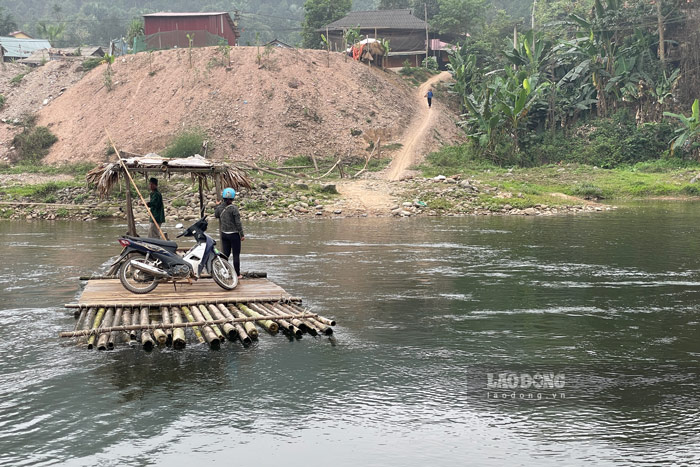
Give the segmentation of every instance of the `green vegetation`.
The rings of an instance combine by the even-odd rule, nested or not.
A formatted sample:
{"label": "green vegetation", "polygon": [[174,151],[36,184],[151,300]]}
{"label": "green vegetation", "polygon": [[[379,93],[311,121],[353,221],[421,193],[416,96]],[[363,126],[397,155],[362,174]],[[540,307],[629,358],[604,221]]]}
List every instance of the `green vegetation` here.
{"label": "green vegetation", "polygon": [[6,100],[5,96],[1,94],[0,95],[0,108],[4,107]]}
{"label": "green vegetation", "polygon": [[23,163],[37,163],[48,153],[48,149],[57,141],[57,137],[51,133],[47,127],[39,126],[33,126],[33,119],[31,124],[26,126],[23,131],[14,137],[12,143],[15,147],[19,156],[19,161]]}
{"label": "green vegetation", "polygon": [[423,67],[412,67],[409,61],[407,60],[403,62],[403,67],[399,70],[399,74],[409,81],[411,83],[416,86],[417,86],[428,80],[432,76],[437,72],[430,69]]}
{"label": "green vegetation", "polygon": [[0,193],[12,199],[28,198],[36,202],[56,202],[55,193],[60,190],[66,188],[71,188],[84,186],[84,182],[74,181],[63,181],[61,182],[50,182],[38,184],[14,186],[0,188]]}
{"label": "green vegetation", "polygon": [[19,174],[28,173],[52,175],[59,174],[63,174],[74,175],[81,178],[96,166],[91,163],[79,163],[77,164],[66,164],[58,166],[30,164],[21,164],[9,166],[4,166],[0,165],[0,174]]}
{"label": "green vegetation", "polygon": [[165,157],[174,158],[183,158],[192,156],[201,153],[204,142],[207,136],[205,132],[197,127],[184,131],[175,136],[165,151]]}
{"label": "green vegetation", "polygon": [[111,213],[109,211],[96,209],[96,210],[91,211],[91,215],[94,217],[100,218],[104,218],[111,217]]}
{"label": "green vegetation", "polygon": [[55,213],[58,218],[65,218],[69,216],[69,212],[67,208],[58,208]]}
{"label": "green vegetation", "polygon": [[317,30],[328,24],[345,16],[352,9],[352,0],[306,0],[304,4],[304,19],[302,23],[302,32],[301,32],[303,47],[308,48],[322,48],[322,44],[320,36]]}
{"label": "green vegetation", "polygon": [[21,73],[14,76],[14,77],[10,79],[10,84],[14,86],[18,86],[21,82],[24,77],[25,77],[27,73]]}
{"label": "green vegetation", "polygon": [[700,182],[691,182],[700,170],[700,163],[676,158],[663,159],[627,165],[621,165],[613,169],[603,169],[593,166],[573,163],[553,164],[530,168],[504,168],[486,165],[483,161],[470,162],[461,158],[450,149],[431,154],[422,169],[425,176],[433,176],[440,174],[448,176],[459,174],[513,194],[514,198],[494,199],[488,195],[480,195],[489,199],[489,203],[502,205],[509,204],[514,207],[542,204],[565,204],[560,195],[552,195],[557,193],[588,199],[613,199],[670,196],[676,197],[697,196],[700,192]]}
{"label": "green vegetation", "polygon": [[8,219],[14,214],[14,210],[10,208],[0,208],[0,219]]}
{"label": "green vegetation", "polygon": [[86,59],[83,61],[81,66],[84,71],[89,71],[95,68],[101,64],[103,63],[103,59],[100,57],[93,57]]}
{"label": "green vegetation", "polygon": [[173,207],[178,208],[187,206],[187,202],[183,200],[179,199],[174,199],[171,204]]}

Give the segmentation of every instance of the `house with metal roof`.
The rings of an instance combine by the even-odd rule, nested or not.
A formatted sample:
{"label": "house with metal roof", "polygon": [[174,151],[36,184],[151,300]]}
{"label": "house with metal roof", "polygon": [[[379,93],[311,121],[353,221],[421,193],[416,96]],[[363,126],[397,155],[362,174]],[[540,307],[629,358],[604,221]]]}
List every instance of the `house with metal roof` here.
{"label": "house with metal roof", "polygon": [[[143,15],[144,19],[145,49],[149,50],[175,48],[186,48],[190,46],[198,47],[219,45],[222,41],[231,46],[235,46],[240,36],[238,25],[238,18],[232,19],[228,12],[160,12]],[[141,51],[141,46],[135,46],[134,51]]]}
{"label": "house with metal roof", "polygon": [[342,50],[345,45],[343,38],[348,29],[358,28],[363,38],[385,39],[389,41],[390,51],[384,62],[384,66],[393,67],[400,67],[406,59],[414,65],[419,67],[426,55],[426,42],[428,31],[428,25],[425,21],[414,16],[411,9],[398,9],[396,10],[352,11],[344,17],[325,26],[319,30],[320,33],[327,34],[332,50]]}
{"label": "house with metal roof", "polygon": [[49,41],[44,39],[26,39],[3,36],[0,39],[0,45],[2,48],[3,61],[14,61],[27,58],[34,52],[38,50],[51,48]]}

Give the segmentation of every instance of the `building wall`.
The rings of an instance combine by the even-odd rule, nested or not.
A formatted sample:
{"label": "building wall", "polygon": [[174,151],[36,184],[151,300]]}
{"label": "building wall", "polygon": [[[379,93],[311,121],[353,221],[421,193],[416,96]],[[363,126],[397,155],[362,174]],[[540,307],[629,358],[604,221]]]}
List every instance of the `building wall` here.
{"label": "building wall", "polygon": [[[148,16],[144,17],[144,33],[146,36],[160,32],[177,31],[192,31],[205,30],[212,34],[217,35],[227,40],[228,44],[232,46],[236,45],[237,38],[228,21],[225,15],[213,15],[209,16],[172,16],[152,17]],[[163,44],[164,46],[187,46],[187,44]],[[195,33],[195,46],[197,38]]]}

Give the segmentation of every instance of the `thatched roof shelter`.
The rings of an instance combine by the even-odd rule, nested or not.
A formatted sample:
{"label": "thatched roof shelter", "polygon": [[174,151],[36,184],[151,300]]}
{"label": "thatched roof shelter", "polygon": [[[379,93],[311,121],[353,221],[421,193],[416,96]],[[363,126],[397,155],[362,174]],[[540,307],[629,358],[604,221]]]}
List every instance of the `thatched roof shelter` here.
{"label": "thatched roof shelter", "polygon": [[[139,174],[146,176],[158,175],[168,177],[178,173],[189,174],[199,185],[200,214],[204,214],[204,204],[203,187],[209,189],[211,181],[219,196],[223,187],[231,187],[237,190],[244,188],[252,188],[251,180],[247,176],[244,170],[225,163],[210,160],[198,155],[186,158],[165,158],[153,153],[141,156],[122,153],[124,164],[132,175]],[[96,190],[101,197],[106,197],[115,187],[119,187],[121,181],[127,178],[119,161],[111,163],[106,163],[91,170],[86,176],[86,180],[90,185],[94,185]],[[135,235],[135,230],[131,194],[131,190],[126,190],[127,216],[130,234]]]}

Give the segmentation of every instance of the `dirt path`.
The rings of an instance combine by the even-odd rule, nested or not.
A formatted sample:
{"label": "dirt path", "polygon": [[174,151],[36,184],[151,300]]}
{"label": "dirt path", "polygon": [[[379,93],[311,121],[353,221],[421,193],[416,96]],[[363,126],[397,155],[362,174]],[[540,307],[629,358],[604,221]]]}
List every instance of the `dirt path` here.
{"label": "dirt path", "polygon": [[385,215],[389,214],[398,201],[393,192],[392,181],[401,179],[405,172],[418,158],[418,152],[436,123],[438,116],[438,109],[428,109],[425,95],[427,90],[437,82],[451,78],[451,74],[447,71],[434,76],[419,87],[414,94],[414,115],[410,124],[400,141],[402,145],[401,151],[396,154],[388,168],[376,175],[370,174],[368,178],[357,180],[339,181],[336,186],[343,199],[335,207],[348,213],[355,212],[364,212],[370,215]]}
{"label": "dirt path", "polygon": [[392,162],[385,173],[386,178],[390,180],[399,180],[403,174],[417,159],[417,152],[433,127],[438,115],[437,110],[428,108],[425,96],[428,90],[437,82],[451,78],[451,74],[445,71],[435,76],[434,76],[420,86],[415,94],[415,112],[411,123],[405,132],[401,142],[403,146],[400,152],[393,158]]}

